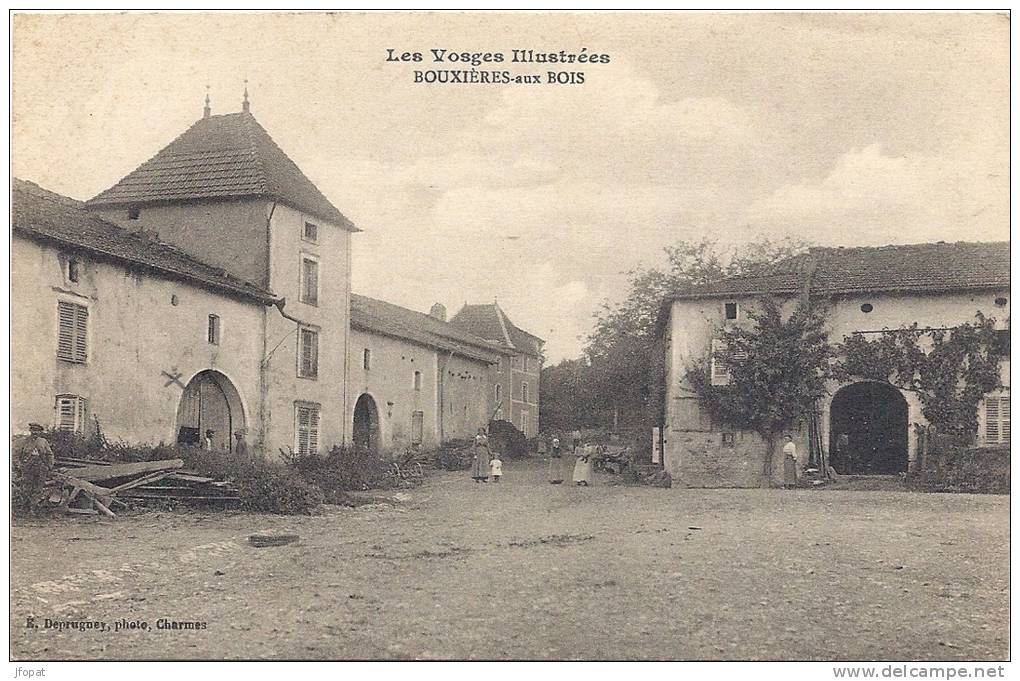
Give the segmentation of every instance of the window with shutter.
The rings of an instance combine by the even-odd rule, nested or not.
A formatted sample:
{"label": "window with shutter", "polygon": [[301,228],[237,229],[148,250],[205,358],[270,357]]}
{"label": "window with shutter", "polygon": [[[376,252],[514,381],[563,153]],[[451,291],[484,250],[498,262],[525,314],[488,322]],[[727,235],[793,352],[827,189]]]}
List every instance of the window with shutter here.
{"label": "window with shutter", "polygon": [[713,339],[711,345],[710,372],[710,381],[712,386],[722,386],[729,385],[730,381],[730,375],[727,363],[727,350],[726,345],[721,339]]}
{"label": "window with shutter", "polygon": [[1005,396],[987,396],[984,401],[984,419],[985,423],[984,438],[987,444],[1008,444],[1010,440],[1010,410],[1009,395]]}
{"label": "window with shutter", "polygon": [[88,308],[84,306],[62,301],[58,301],[58,321],[59,325],[58,340],[58,358],[69,362],[84,363],[87,358],[87,330]]}
{"label": "window with shutter", "polygon": [[305,378],[317,378],[318,344],[318,332],[312,329],[302,328],[299,332],[299,342],[298,375]]}
{"label": "window with shutter", "polygon": [[80,433],[84,433],[85,425],[86,399],[76,395],[58,395],[56,399],[56,427],[62,431]]}
{"label": "window with shutter", "polygon": [[319,431],[320,409],[319,405],[308,403],[296,403],[296,449],[300,455],[313,455],[318,453],[319,441]]}
{"label": "window with shutter", "polygon": [[311,305],[317,305],[318,299],[318,271],[319,264],[317,260],[307,256],[303,256],[301,262],[300,300]]}

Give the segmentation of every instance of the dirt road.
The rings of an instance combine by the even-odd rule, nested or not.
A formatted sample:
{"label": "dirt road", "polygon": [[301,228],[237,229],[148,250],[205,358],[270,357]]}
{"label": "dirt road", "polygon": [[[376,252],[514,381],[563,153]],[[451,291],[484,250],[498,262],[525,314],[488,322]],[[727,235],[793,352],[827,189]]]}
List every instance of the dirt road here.
{"label": "dirt road", "polygon": [[[800,659],[1002,659],[1008,656],[1008,497],[877,492],[656,489],[599,484],[589,489],[545,484],[541,465],[508,463],[500,485],[472,483],[465,474],[439,473],[398,501],[297,518],[241,514],[145,513],[112,521],[85,519],[15,523],[12,540],[12,654],[15,659]],[[251,548],[244,540],[261,529],[300,533],[299,543],[273,548]]]}

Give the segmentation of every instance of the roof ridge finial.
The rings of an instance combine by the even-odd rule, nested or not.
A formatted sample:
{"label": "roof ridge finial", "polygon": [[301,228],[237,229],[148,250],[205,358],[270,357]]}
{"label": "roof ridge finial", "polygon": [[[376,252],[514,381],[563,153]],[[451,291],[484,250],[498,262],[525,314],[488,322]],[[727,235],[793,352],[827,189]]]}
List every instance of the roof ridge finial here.
{"label": "roof ridge finial", "polygon": [[204,118],[209,118],[211,115],[210,90],[210,87],[207,83],[206,87],[206,91],[205,104],[203,115]]}
{"label": "roof ridge finial", "polygon": [[250,105],[248,91],[247,87],[248,81],[247,77],[244,80],[244,87],[242,107],[242,112],[246,113],[250,113]]}

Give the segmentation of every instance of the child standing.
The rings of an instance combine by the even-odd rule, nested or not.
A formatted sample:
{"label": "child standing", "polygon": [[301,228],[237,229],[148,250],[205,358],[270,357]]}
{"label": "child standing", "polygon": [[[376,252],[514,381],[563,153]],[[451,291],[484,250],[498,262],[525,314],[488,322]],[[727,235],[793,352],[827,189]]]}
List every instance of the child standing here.
{"label": "child standing", "polygon": [[497,484],[500,480],[502,473],[502,463],[498,453],[494,453],[490,463],[490,471],[493,482]]}

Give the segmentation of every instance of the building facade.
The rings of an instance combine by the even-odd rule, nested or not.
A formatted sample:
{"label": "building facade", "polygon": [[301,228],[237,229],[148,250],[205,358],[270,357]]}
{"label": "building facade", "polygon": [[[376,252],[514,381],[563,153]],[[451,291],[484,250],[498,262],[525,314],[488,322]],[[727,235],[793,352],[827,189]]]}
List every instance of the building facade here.
{"label": "building facade", "polygon": [[80,203],[15,179],[12,188],[12,328],[12,422],[17,432],[33,421],[86,435],[100,433],[109,440],[142,443],[198,442],[211,429],[215,448],[229,451],[235,429],[259,430],[260,362],[264,319],[275,300],[269,292],[198,261],[173,247],[126,231],[84,210]]}
{"label": "building facade", "polygon": [[[662,327],[666,378],[662,428],[664,465],[679,484],[697,487],[733,486],[752,487],[769,483],[763,477],[764,443],[759,435],[714,422],[691,388],[687,374],[698,361],[718,355],[720,330],[729,325],[747,324],[747,313],[764,294],[783,300],[787,311],[805,294],[826,307],[830,342],[837,343],[856,333],[872,339],[883,332],[917,324],[919,329],[938,330],[974,322],[978,313],[995,320],[997,331],[1005,341],[999,363],[1001,388],[986,396],[978,411],[978,444],[1009,443],[1009,243],[941,243],[875,248],[818,249],[779,264],[764,276],[729,279],[668,301]],[[914,469],[919,455],[918,427],[927,426],[917,394],[883,382],[861,381],[845,384],[831,382],[817,418],[818,442],[840,474],[895,474]],[[811,425],[806,418],[792,433],[803,463],[811,447]],[[728,380],[724,362],[709,361],[712,383],[723,384]],[[781,476],[781,455],[776,453],[771,470]]]}

